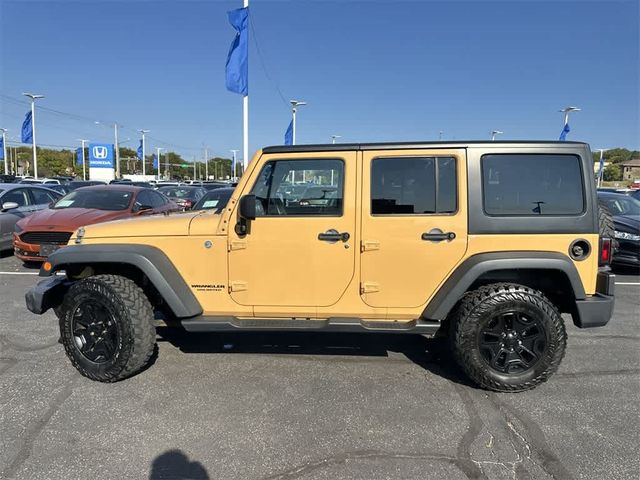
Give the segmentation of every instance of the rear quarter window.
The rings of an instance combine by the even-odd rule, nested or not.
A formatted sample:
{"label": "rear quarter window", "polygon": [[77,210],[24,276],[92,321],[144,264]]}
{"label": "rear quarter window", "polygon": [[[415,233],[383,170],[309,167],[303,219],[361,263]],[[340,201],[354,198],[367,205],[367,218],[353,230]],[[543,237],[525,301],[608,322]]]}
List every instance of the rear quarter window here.
{"label": "rear quarter window", "polygon": [[580,158],[576,155],[548,154],[485,154],[481,158],[483,193],[483,207],[486,214],[493,216],[579,216],[585,211],[584,184]]}

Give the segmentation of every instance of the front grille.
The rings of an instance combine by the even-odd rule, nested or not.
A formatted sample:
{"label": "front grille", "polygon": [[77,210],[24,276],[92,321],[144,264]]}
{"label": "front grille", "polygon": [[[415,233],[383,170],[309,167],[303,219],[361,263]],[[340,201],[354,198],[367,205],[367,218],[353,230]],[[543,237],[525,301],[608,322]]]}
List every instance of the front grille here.
{"label": "front grille", "polygon": [[23,242],[31,244],[54,244],[63,245],[67,244],[72,234],[71,232],[60,232],[52,231],[50,232],[26,232],[19,236]]}

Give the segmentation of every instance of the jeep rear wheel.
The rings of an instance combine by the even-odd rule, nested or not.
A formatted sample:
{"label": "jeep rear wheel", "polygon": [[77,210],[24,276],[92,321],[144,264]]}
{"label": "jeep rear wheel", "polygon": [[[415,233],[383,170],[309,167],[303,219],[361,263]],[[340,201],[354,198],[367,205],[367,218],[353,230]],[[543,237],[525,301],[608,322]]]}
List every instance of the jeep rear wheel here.
{"label": "jeep rear wheel", "polygon": [[456,360],[468,376],[481,387],[494,391],[513,392],[531,389],[548,379],[557,369],[564,355],[566,344],[566,333],[563,320],[556,307],[540,292],[524,286],[512,284],[493,284],[465,294],[452,316],[452,347]]}
{"label": "jeep rear wheel", "polygon": [[114,382],[137,373],[147,365],[155,347],[155,329],[152,307],[141,289],[130,279],[114,275],[97,275],[77,282],[69,289],[56,313],[59,318],[61,337],[67,355],[72,363],[81,374],[91,379],[106,382]]}

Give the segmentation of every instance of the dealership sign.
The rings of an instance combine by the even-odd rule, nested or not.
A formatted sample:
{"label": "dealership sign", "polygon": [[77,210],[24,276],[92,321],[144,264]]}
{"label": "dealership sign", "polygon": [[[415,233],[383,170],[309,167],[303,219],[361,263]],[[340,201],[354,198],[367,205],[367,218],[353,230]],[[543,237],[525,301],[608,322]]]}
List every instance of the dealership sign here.
{"label": "dealership sign", "polygon": [[112,144],[89,144],[89,168],[114,168],[114,148]]}

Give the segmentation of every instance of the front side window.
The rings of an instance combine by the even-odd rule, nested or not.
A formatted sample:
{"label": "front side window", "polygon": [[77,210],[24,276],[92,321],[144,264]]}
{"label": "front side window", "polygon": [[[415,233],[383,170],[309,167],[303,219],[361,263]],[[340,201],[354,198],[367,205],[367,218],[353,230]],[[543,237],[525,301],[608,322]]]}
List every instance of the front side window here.
{"label": "front side window", "polygon": [[263,168],[251,192],[256,196],[256,216],[341,216],[343,206],[344,164],[341,160],[331,159],[319,159],[317,160],[280,160],[268,162]]}
{"label": "front side window", "polygon": [[392,215],[405,214],[409,215],[428,214],[443,214],[454,213],[457,209],[456,160],[452,157],[400,157],[398,158],[377,158],[372,161],[371,170],[371,214],[376,215]]}
{"label": "front side window", "polygon": [[545,154],[488,154],[481,157],[484,211],[489,215],[499,216],[580,215],[584,210],[584,188],[579,156],[574,155]]}

